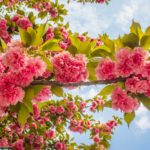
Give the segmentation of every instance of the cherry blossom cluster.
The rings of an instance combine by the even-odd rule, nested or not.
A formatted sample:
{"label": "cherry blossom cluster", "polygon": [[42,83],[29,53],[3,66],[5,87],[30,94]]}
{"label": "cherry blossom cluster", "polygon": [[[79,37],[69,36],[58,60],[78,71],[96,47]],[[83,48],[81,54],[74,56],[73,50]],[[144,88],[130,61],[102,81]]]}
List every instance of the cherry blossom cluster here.
{"label": "cherry blossom cluster", "polygon": [[[23,100],[25,94],[23,88],[29,86],[30,84],[34,79],[39,77],[42,76],[46,69],[46,64],[38,57],[28,57],[26,54],[26,49],[22,46],[21,42],[17,41],[11,41],[13,42],[9,43],[5,53],[1,54],[0,57],[0,108],[4,108],[9,106],[12,105],[16,105],[17,103],[18,102]],[[47,89],[44,89],[39,95],[42,93],[45,93],[41,95],[47,94]],[[40,98],[38,97],[34,98],[37,99],[39,102]]]}
{"label": "cherry blossom cluster", "polygon": [[103,3],[107,0],[96,0],[97,3]]}
{"label": "cherry blossom cluster", "polygon": [[6,43],[10,42],[11,38],[11,37],[7,30],[8,26],[7,28],[7,21],[3,19],[4,20],[0,20],[0,37],[3,41],[4,39],[5,44]]}
{"label": "cherry blossom cluster", "polygon": [[52,92],[51,94],[50,88],[52,87],[48,86],[44,86],[40,91],[34,98],[32,101],[35,102],[41,102],[48,101],[50,99]]}
{"label": "cherry blossom cluster", "polygon": [[130,113],[135,110],[139,107],[139,104],[137,99],[130,96],[128,96],[128,92],[130,92],[134,94],[145,94],[146,96],[150,96],[150,80],[149,82],[150,73],[149,69],[150,63],[148,59],[148,53],[143,48],[137,47],[132,50],[127,48],[122,49],[117,52],[116,55],[116,59],[117,60],[113,61],[109,58],[105,58],[101,60],[96,70],[97,76],[100,79],[107,80],[114,79],[120,77],[127,78],[125,82],[126,91],[118,87],[113,93],[112,96],[112,105],[114,109],[119,109],[123,111],[123,112]]}
{"label": "cherry blossom cluster", "polygon": [[52,18],[56,18],[58,15],[58,10],[57,9],[52,7],[51,3],[47,2],[38,2],[34,4],[33,3],[33,8],[34,8],[40,12],[49,12]]}
{"label": "cherry blossom cluster", "polygon": [[130,113],[134,111],[139,108],[139,103],[137,99],[136,98],[132,98],[132,97],[127,95],[127,91],[122,89],[119,87],[115,89],[112,94],[112,108],[116,109],[116,110],[120,109],[122,111],[126,113]]}
{"label": "cherry blossom cluster", "polygon": [[[45,148],[50,148],[58,150],[67,150],[70,146],[72,142],[67,140],[69,140],[69,139],[65,137],[65,131],[63,130],[66,126],[66,122],[69,126],[67,127],[73,132],[78,132],[81,134],[84,132],[90,131],[92,136],[92,138],[95,144],[95,146],[98,146],[104,149],[103,141],[108,142],[104,137],[106,136],[106,135],[111,137],[112,133],[114,129],[118,124],[118,120],[117,119],[109,121],[103,124],[98,122],[94,123],[92,119],[91,121],[87,114],[85,119],[83,114],[81,118],[81,119],[78,117],[80,113],[83,113],[83,109],[82,111],[83,105],[85,109],[85,103],[77,101],[76,102],[68,100],[67,98],[60,101],[59,100],[60,105],[59,103],[54,101],[52,105],[52,101],[50,102],[49,107],[48,109],[48,105],[43,106],[41,110],[39,109],[37,104],[33,104],[33,114],[30,114],[28,121],[25,125],[24,127],[21,127],[16,120],[17,118],[17,114],[15,113],[11,113],[11,111],[7,117],[11,117],[11,120],[10,120],[6,118],[7,123],[4,125],[3,130],[0,131],[0,147],[9,147],[14,148],[17,150],[21,150],[33,148],[37,150]],[[66,115],[66,112],[74,112],[72,117],[71,118]],[[62,140],[60,133],[59,133],[61,129],[63,133],[62,133],[64,138]],[[61,122],[58,122],[58,118],[62,117]],[[78,104],[79,105],[81,109],[79,111],[78,108]],[[77,145],[74,146],[77,148]]]}
{"label": "cherry blossom cluster", "polygon": [[134,48],[133,50],[126,48],[119,50],[118,51],[116,54],[116,61],[114,61],[109,58],[105,58],[101,60],[96,70],[96,72],[98,79],[107,80],[114,79],[118,77],[128,77],[131,75],[138,75],[143,74],[143,70],[145,67],[145,70],[144,75],[141,76],[148,77],[148,71],[146,68],[147,64],[149,64],[149,62],[145,60],[148,58],[148,54],[143,48],[137,47],[139,48]]}
{"label": "cherry blossom cluster", "polygon": [[32,27],[32,24],[28,18],[23,16],[24,17],[18,15],[14,16],[12,19],[11,17],[12,22],[16,23],[17,26],[25,30],[27,30],[27,28]]}
{"label": "cherry blossom cluster", "polygon": [[86,60],[84,56],[82,55],[76,55],[75,57],[71,56],[72,55],[67,52],[64,52],[54,56],[52,60],[53,66],[54,66],[55,78],[56,81],[65,82],[76,82],[85,81],[87,79],[88,75],[88,73],[86,67]]}

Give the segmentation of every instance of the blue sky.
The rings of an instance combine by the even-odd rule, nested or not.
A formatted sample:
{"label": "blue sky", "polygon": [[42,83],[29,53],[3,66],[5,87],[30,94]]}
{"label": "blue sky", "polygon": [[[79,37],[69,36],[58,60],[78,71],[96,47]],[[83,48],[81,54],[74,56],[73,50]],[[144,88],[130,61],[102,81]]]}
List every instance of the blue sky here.
{"label": "blue sky", "polygon": [[[69,11],[68,15],[65,20],[70,22],[70,26],[73,31],[81,33],[88,31],[90,36],[95,37],[99,34],[106,33],[111,37],[114,38],[125,33],[129,33],[129,28],[133,19],[141,24],[143,29],[150,25],[150,0],[112,0],[109,5],[102,5],[88,4],[84,5],[73,3],[66,5]],[[115,133],[111,142],[111,150],[149,150],[150,144],[149,140],[150,138],[150,112],[146,110],[142,105],[136,113],[136,118],[129,129],[125,123],[121,126],[116,129]],[[81,95],[85,98],[93,97],[96,93],[100,91],[101,86],[92,86],[88,88],[84,87],[80,89],[76,89],[71,92],[76,93]],[[102,113],[95,114],[95,118],[102,121],[105,121],[111,118],[112,115],[117,114],[121,117],[123,115],[119,112],[113,111],[107,109]],[[86,135],[80,136],[75,134],[78,142],[82,142],[89,143]],[[65,0],[60,0],[63,1]]]}

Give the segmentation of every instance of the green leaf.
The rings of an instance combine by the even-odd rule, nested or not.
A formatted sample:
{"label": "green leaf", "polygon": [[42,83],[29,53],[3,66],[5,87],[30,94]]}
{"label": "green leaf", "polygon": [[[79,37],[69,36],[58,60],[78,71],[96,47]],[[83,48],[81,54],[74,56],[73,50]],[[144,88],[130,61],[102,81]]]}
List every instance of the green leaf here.
{"label": "green leaf", "polygon": [[110,101],[112,100],[105,102],[104,106],[110,108],[112,108],[112,101]]}
{"label": "green leaf", "polygon": [[128,127],[133,120],[134,120],[135,116],[135,112],[131,112],[133,113],[125,113],[124,115],[124,119],[125,121],[128,125]]}
{"label": "green leaf", "polygon": [[4,51],[7,47],[6,43],[1,39],[0,38],[0,43],[2,47],[2,51]]}
{"label": "green leaf", "polygon": [[78,51],[79,53],[84,54],[88,56],[91,50],[91,45],[89,41],[84,41],[86,42],[81,42],[79,46],[78,47]]}
{"label": "green leaf", "polygon": [[27,107],[22,103],[20,107],[20,109],[18,115],[18,121],[21,126],[25,126],[24,125],[26,122],[29,115],[29,111]]}
{"label": "green leaf", "polygon": [[63,97],[63,88],[62,88],[58,86],[52,86],[51,89],[52,93],[59,97]]}
{"label": "green leaf", "polygon": [[145,107],[149,110],[150,110],[150,98],[149,98],[144,95],[138,95],[137,97]]}
{"label": "green leaf", "polygon": [[129,33],[131,34],[125,34],[122,39],[122,41],[123,45],[128,47],[133,48],[139,46],[139,39],[137,35],[133,33]]}
{"label": "green leaf", "polygon": [[34,92],[33,88],[32,88],[29,87],[25,89],[25,96],[23,102],[24,106],[25,105],[29,112],[30,112],[34,111],[32,109],[32,99],[33,99],[35,95],[34,96]]}
{"label": "green leaf", "polygon": [[55,39],[51,39],[53,40],[49,40],[44,43],[40,48],[40,50],[44,50],[57,51],[62,51],[62,50],[59,45],[59,43],[58,45],[59,41]]}
{"label": "green leaf", "polygon": [[146,35],[147,36],[143,36],[141,40],[140,45],[141,47],[145,47],[143,48],[146,50],[150,48],[150,36]]}
{"label": "green leaf", "polygon": [[89,74],[89,78],[87,79],[92,80],[96,80],[97,79],[96,76],[95,70],[97,66],[98,62],[89,62],[87,65],[88,70]]}
{"label": "green leaf", "polygon": [[51,62],[50,63],[50,59],[42,55],[40,55],[40,56],[46,64],[47,65],[47,69],[52,72],[53,72],[53,66]]}
{"label": "green leaf", "polygon": [[72,36],[70,37],[71,43],[73,46],[77,48],[77,50],[78,50],[81,43],[82,42],[78,39],[77,35]]}
{"label": "green leaf", "polygon": [[27,47],[30,46],[30,45],[32,41],[32,39],[30,35],[27,31],[20,28],[19,27],[19,31],[22,43],[23,43],[23,45]]}
{"label": "green leaf", "polygon": [[115,46],[113,41],[108,38],[110,37],[106,34],[102,34],[104,35],[100,36],[100,38],[104,44],[105,45],[113,52],[115,50]]}
{"label": "green leaf", "polygon": [[113,90],[114,91],[116,87],[115,85],[110,85],[112,84],[105,86],[98,95],[106,96],[112,94]]}
{"label": "green leaf", "polygon": [[92,51],[91,56],[97,57],[101,57],[99,56],[103,57],[110,56],[111,55],[111,51],[107,46],[103,45],[98,47],[97,47]]}
{"label": "green leaf", "polygon": [[44,24],[40,24],[40,25],[37,30],[37,34],[40,35],[38,36],[42,38],[46,32],[46,26],[48,25]]}
{"label": "green leaf", "polygon": [[143,35],[143,32],[139,23],[135,22],[134,23],[134,19],[130,28],[130,32],[136,34],[137,35],[140,40]]}
{"label": "green leaf", "polygon": [[31,38],[31,40],[30,45],[34,46],[38,46],[42,43],[42,39],[36,32],[33,28],[28,28],[27,31],[29,34]]}
{"label": "green leaf", "polygon": [[150,26],[146,29],[145,34],[146,35],[150,35]]}

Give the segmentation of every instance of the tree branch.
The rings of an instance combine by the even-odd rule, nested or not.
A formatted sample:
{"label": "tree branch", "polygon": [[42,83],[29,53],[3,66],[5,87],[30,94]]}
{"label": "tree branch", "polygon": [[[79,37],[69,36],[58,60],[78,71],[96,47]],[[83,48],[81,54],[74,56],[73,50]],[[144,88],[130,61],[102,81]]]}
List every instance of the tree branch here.
{"label": "tree branch", "polygon": [[73,86],[71,87],[86,86],[94,85],[103,84],[109,84],[113,83],[122,82],[126,80],[126,78],[116,78],[118,79],[106,80],[101,80],[89,81],[83,82],[71,83],[73,82],[65,83],[56,81],[42,80],[36,80],[32,82],[32,85],[47,85],[56,86],[65,87],[69,87]]}

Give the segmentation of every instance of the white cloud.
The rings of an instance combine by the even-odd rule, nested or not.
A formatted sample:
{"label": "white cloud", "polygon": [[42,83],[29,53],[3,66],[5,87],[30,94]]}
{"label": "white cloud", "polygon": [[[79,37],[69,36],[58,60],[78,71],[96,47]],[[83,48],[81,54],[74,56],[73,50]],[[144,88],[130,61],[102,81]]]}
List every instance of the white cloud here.
{"label": "white cloud", "polygon": [[67,15],[66,20],[70,22],[70,26],[73,32],[77,32],[81,33],[86,32],[88,31],[91,36],[97,36],[98,34],[103,32],[103,30],[107,29],[109,26],[109,22],[108,18],[107,18],[103,15],[99,13],[97,9],[92,5],[88,5],[88,4],[85,6],[81,4],[73,2],[68,5],[66,5],[68,10],[68,17]]}
{"label": "white cloud", "polygon": [[138,127],[143,130],[145,130],[150,129],[150,118],[148,116],[144,116],[140,118],[136,123],[137,127]]}
{"label": "white cloud", "polygon": [[137,110],[136,114],[138,118],[135,123],[138,128],[144,131],[150,129],[150,119],[149,112],[143,105]]}
{"label": "white cloud", "polygon": [[133,18],[134,18],[135,14],[137,14],[139,10],[141,0],[140,2],[140,0],[136,0],[136,3],[135,0],[131,0],[129,1],[128,2],[128,3],[122,6],[122,8],[119,13],[115,15],[116,21],[117,24],[120,25],[121,29],[124,31],[126,31],[128,29],[129,23],[130,25]]}

